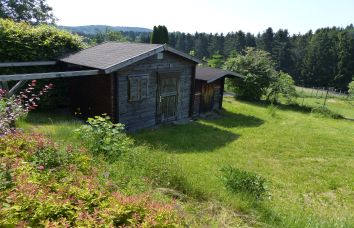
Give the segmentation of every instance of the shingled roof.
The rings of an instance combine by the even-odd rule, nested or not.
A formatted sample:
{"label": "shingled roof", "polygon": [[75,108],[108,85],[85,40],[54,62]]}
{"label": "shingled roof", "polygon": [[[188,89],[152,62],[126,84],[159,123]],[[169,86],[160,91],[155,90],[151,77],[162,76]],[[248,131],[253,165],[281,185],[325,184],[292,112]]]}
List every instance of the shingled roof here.
{"label": "shingled roof", "polygon": [[201,66],[197,66],[196,69],[196,79],[199,80],[205,81],[208,83],[210,83],[220,78],[225,77],[236,77],[243,78],[245,77],[237,73],[225,70],[214,68]]}
{"label": "shingled roof", "polygon": [[182,57],[194,62],[199,63],[201,61],[191,56],[170,47],[166,45],[156,44],[130,43],[126,42],[106,42],[95,46],[91,47],[70,55],[59,60],[60,61],[77,65],[89,67],[105,71],[105,73],[110,73],[124,67],[146,58],[155,54],[165,51],[171,52]]}

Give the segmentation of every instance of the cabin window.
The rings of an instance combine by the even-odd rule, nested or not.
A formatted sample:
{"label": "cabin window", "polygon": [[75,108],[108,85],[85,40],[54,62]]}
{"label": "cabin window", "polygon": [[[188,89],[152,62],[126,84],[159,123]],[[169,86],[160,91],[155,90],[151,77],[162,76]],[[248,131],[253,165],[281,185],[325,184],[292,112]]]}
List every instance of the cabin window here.
{"label": "cabin window", "polygon": [[138,76],[130,76],[129,79],[129,101],[139,101],[147,98],[148,96],[148,75],[142,75]]}

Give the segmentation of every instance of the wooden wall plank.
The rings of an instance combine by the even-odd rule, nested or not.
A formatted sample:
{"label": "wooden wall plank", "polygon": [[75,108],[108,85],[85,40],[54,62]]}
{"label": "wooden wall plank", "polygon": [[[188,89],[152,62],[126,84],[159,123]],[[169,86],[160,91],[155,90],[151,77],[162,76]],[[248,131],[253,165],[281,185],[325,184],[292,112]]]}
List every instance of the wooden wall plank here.
{"label": "wooden wall plank", "polygon": [[0,63],[0,68],[11,67],[18,67],[35,66],[41,66],[52,65],[56,65],[57,62],[55,61],[33,61],[29,62],[8,62]]}
{"label": "wooden wall plank", "polygon": [[84,70],[82,71],[71,71],[61,72],[41,73],[22,74],[6,75],[0,75],[0,81],[9,81],[28,80],[42,79],[59,78],[69,77],[88,76],[101,74],[99,70]]}

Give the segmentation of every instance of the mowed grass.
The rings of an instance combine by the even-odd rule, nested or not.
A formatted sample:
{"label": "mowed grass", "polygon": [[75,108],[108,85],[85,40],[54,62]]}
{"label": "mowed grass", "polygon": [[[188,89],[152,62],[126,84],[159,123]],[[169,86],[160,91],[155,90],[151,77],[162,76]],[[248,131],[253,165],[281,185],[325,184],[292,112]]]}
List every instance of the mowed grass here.
{"label": "mowed grass", "polygon": [[317,90],[309,88],[296,87],[296,90],[299,96],[296,100],[297,104],[310,107],[323,107],[323,105],[332,111],[345,117],[349,118],[354,119],[354,100],[346,95],[332,92],[329,92],[325,103],[326,91],[322,90]]}
{"label": "mowed grass", "polygon": [[26,131],[30,131],[40,133],[49,137],[58,142],[67,144],[72,143],[78,144],[80,143],[72,132],[85,122],[72,117],[68,115],[62,114],[45,113],[37,112],[30,112],[26,118],[21,120],[17,121],[16,125]]}
{"label": "mowed grass", "polygon": [[[161,154],[178,162],[181,166],[181,171],[193,193],[194,197],[212,202],[217,201],[228,210],[234,210],[248,224],[252,226],[262,226],[266,224],[278,227],[354,227],[354,122],[346,120],[336,120],[290,109],[285,106],[270,109],[265,105],[237,101],[229,97],[224,99],[222,117],[209,120],[205,119],[196,121],[183,125],[168,125],[131,134],[137,144],[150,152],[152,157],[156,153]],[[250,197],[244,195],[232,194],[225,189],[220,176],[220,169],[226,165],[231,165],[238,168],[256,173],[266,178],[270,197],[259,203]],[[41,114],[35,113],[28,116],[27,121],[21,121],[20,126],[28,130],[32,130],[46,134],[54,139],[70,143],[78,143],[71,131],[83,123],[63,116]],[[195,212],[196,217],[200,212]]]}
{"label": "mowed grass", "polygon": [[[153,150],[162,151],[180,162],[183,168],[184,173],[191,185],[210,199],[220,200],[226,205],[245,213],[254,215],[257,219],[270,224],[295,227],[314,226],[354,226],[354,122],[317,117],[311,114],[279,109],[271,114],[266,106],[252,104],[236,101],[232,98],[225,98],[224,103],[225,110],[222,118],[211,120],[200,120],[186,125],[162,127],[156,130],[146,130],[133,135],[137,142],[149,145]],[[268,180],[268,186],[271,197],[264,202],[258,203],[244,196],[231,194],[225,189],[220,178],[220,169],[227,164],[259,174]]]}

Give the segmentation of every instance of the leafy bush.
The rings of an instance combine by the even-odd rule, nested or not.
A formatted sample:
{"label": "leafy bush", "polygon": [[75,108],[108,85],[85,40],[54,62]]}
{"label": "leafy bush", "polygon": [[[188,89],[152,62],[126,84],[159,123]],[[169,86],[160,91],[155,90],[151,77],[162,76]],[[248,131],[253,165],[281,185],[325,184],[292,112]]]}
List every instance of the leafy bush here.
{"label": "leafy bush", "polygon": [[352,83],[351,81],[348,85],[348,92],[350,96],[354,97],[354,77],[352,81]]}
{"label": "leafy bush", "polygon": [[343,116],[331,110],[326,107],[314,107],[313,109],[312,107],[311,113],[312,113],[322,116],[331,118],[335,119],[339,119],[343,118]]}
{"label": "leafy bush", "polygon": [[45,141],[42,145],[39,145],[36,151],[33,155],[31,160],[38,168],[42,170],[47,169],[51,169],[61,167],[67,164],[70,164],[73,159],[73,154],[61,148],[49,141]]}
{"label": "leafy bush", "polygon": [[6,166],[6,164],[2,163],[4,164],[0,164],[0,191],[4,189],[8,188],[12,186],[12,183],[13,179],[10,170],[10,168]]}
{"label": "leafy bush", "polygon": [[[110,181],[101,182],[97,177],[99,171],[94,164],[90,156],[85,149],[70,147],[63,149],[49,140],[40,135],[29,135],[21,133],[0,136],[0,152],[1,176],[4,170],[10,173],[0,177],[1,184],[0,193],[0,227],[115,227],[119,226],[140,227],[170,227],[183,225],[183,220],[174,210],[174,204],[156,202],[149,193],[126,197],[118,192],[110,192]],[[71,159],[61,159],[57,164],[51,159],[59,156]],[[56,168],[41,167],[42,160]],[[48,159],[42,156],[45,152],[49,152]],[[3,180],[9,181],[6,184]],[[69,155],[59,155],[65,153]]]}
{"label": "leafy bush", "polygon": [[69,32],[59,29],[54,26],[44,25],[33,26],[24,22],[17,23],[8,19],[0,19],[0,62],[17,61],[27,61],[50,60],[55,59],[69,53],[82,49],[84,46],[80,37]]}
{"label": "leafy bush", "polygon": [[273,81],[276,81],[277,75],[274,66],[275,65],[270,56],[270,54],[262,50],[257,50],[253,48],[247,48],[244,55],[240,55],[232,56],[225,61],[224,67],[228,70],[233,71],[245,76],[242,82],[236,78],[229,80],[229,84],[235,92],[236,96],[243,99],[252,100],[258,100],[267,93],[269,87]]}
{"label": "leafy bush", "polygon": [[129,149],[132,144],[132,140],[124,133],[124,125],[119,123],[118,124],[114,124],[110,121],[110,117],[106,115],[96,116],[93,118],[87,118],[88,125],[81,126],[80,128],[74,131],[80,139],[82,139],[85,144],[90,151],[96,155],[102,154],[110,161],[115,161],[121,154]]}
{"label": "leafy bush", "polygon": [[278,102],[279,100],[279,96],[282,95],[285,99],[287,103],[290,103],[295,96],[296,98],[296,94],[295,83],[291,76],[288,74],[283,72],[279,72],[277,77],[270,85],[269,90],[267,96],[267,100],[271,101],[272,103],[274,102]]}
{"label": "leafy bush", "polygon": [[265,179],[262,177],[256,174],[241,170],[230,166],[226,166],[221,169],[222,174],[222,178],[227,189],[228,189],[232,192],[238,193],[240,192],[247,193],[253,196],[257,199],[261,199],[266,195],[267,191],[267,189],[265,185]]}

